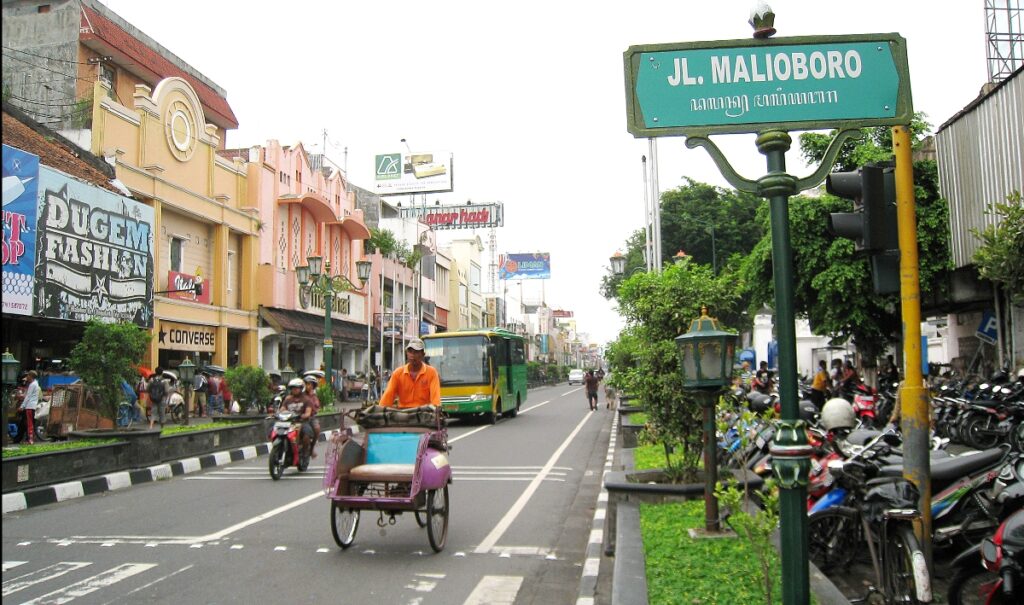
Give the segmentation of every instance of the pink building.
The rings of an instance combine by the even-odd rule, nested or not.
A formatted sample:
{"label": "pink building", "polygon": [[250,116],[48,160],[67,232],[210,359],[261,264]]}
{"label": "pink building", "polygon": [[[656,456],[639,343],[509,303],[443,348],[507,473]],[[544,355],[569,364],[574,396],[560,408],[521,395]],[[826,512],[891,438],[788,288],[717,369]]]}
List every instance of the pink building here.
{"label": "pink building", "polygon": [[367,294],[357,275],[356,261],[364,260],[363,243],[370,235],[343,171],[320,154],[309,154],[301,143],[284,147],[275,139],[265,145],[223,152],[228,155],[244,154],[247,161],[249,198],[254,203],[261,229],[257,258],[256,297],[259,304],[259,357],[263,368],[270,371],[290,365],[295,371],[319,369],[323,360],[325,297],[299,288],[294,268],[306,265],[309,256],[322,256],[325,273],[335,277],[336,291],[332,306],[333,367],[337,370],[344,368],[352,372],[364,365],[368,338],[367,324],[370,319]]}

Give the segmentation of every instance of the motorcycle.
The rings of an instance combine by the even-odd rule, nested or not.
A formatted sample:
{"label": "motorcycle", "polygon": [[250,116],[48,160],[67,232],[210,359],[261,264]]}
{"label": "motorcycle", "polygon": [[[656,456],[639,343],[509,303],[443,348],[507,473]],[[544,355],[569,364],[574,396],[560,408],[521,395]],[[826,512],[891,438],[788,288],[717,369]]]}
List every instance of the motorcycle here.
{"label": "motorcycle", "polygon": [[279,480],[285,468],[295,466],[300,473],[308,468],[311,456],[312,444],[304,442],[301,436],[302,423],[298,414],[287,410],[279,410],[275,416],[275,421],[269,436],[269,440],[272,444],[269,456],[269,470],[272,480]]}
{"label": "motorcycle", "polygon": [[[948,602],[952,605],[979,603],[990,605],[1019,602],[1024,580],[1024,511],[1017,511],[1003,522],[991,537],[985,539],[956,558],[953,564],[957,570],[948,590]],[[981,565],[977,565],[980,554]]]}

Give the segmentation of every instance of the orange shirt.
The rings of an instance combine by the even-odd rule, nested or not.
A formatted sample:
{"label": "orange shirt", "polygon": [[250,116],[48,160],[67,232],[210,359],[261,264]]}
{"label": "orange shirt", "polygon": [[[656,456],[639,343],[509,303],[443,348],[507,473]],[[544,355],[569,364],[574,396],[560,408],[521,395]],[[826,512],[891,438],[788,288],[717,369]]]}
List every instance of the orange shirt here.
{"label": "orange shirt", "polygon": [[389,380],[388,385],[380,400],[380,406],[393,406],[396,394],[399,400],[398,408],[417,407],[423,405],[441,406],[440,385],[439,376],[436,369],[424,363],[414,380],[407,364],[397,369]]}

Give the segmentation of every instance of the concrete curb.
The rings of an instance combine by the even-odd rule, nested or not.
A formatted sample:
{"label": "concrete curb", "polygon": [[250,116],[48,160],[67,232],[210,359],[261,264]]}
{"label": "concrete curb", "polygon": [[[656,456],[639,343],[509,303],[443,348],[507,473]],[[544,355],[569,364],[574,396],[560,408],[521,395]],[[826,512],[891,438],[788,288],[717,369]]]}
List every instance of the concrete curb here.
{"label": "concrete curb", "polygon": [[[4,494],[2,504],[2,515],[95,494],[127,488],[135,485],[168,479],[206,469],[255,458],[269,453],[271,444],[267,442],[255,445],[242,447],[143,468],[106,474],[63,483]],[[338,430],[323,431],[318,441],[325,441]]]}
{"label": "concrete curb", "polygon": [[586,550],[582,574],[580,580],[576,605],[594,605],[596,592],[603,548],[605,520],[607,512],[608,494],[604,487],[604,478],[612,470],[618,430],[618,423],[613,420],[610,432],[607,455],[602,474],[601,484]]}

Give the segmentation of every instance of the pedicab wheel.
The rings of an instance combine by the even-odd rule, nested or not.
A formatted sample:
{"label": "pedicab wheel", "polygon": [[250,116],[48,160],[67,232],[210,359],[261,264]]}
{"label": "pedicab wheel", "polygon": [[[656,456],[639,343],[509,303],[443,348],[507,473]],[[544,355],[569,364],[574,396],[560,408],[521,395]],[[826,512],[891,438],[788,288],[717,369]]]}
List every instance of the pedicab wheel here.
{"label": "pedicab wheel", "polygon": [[415,519],[417,524],[421,529],[427,526],[428,518],[426,511],[417,510],[414,514]]}
{"label": "pedicab wheel", "polygon": [[445,546],[449,517],[449,500],[448,487],[444,486],[441,490],[430,490],[427,494],[427,528],[428,539],[432,548],[436,552],[441,552]]}
{"label": "pedicab wheel", "polygon": [[178,423],[183,422],[184,418],[184,407],[181,405],[174,405],[171,409],[171,418],[173,422]]}
{"label": "pedicab wheel", "polygon": [[358,528],[359,520],[359,511],[351,508],[345,508],[336,501],[332,501],[331,522],[332,534],[337,545],[343,549],[349,548],[353,543]]}
{"label": "pedicab wheel", "polygon": [[283,455],[282,444],[279,442],[274,445],[269,455],[269,470],[271,478],[276,481],[280,478],[283,472],[284,466],[282,459]]}

